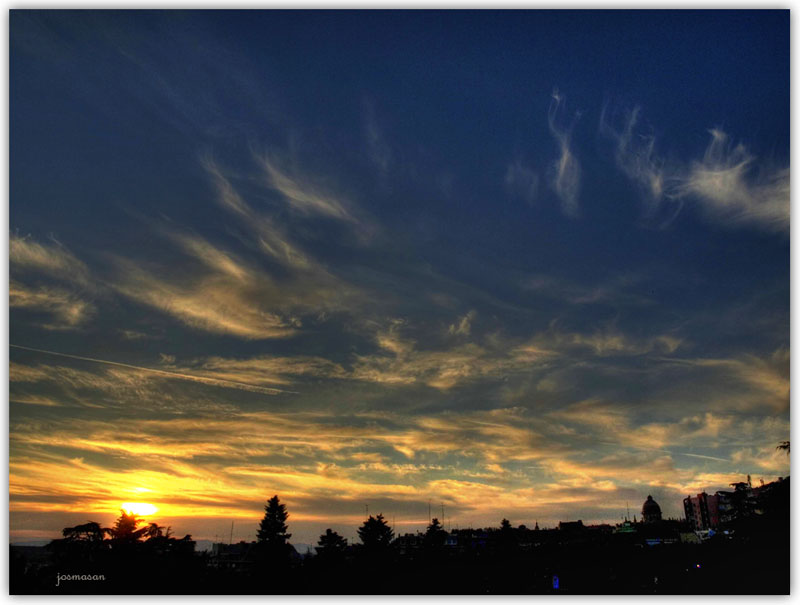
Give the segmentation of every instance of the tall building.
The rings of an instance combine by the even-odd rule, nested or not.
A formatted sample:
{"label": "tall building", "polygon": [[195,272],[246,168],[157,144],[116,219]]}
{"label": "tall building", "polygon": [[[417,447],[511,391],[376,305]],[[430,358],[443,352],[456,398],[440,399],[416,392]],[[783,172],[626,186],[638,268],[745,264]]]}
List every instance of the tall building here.
{"label": "tall building", "polygon": [[684,500],[684,510],[686,518],[695,530],[702,530],[719,527],[720,516],[721,502],[724,497],[725,492],[718,492],[712,496],[704,492],[694,497],[688,496]]}

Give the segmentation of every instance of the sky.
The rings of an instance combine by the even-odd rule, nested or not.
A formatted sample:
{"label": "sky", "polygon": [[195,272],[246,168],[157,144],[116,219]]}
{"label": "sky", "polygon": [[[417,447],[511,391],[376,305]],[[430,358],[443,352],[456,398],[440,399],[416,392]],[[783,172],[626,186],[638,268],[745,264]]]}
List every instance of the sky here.
{"label": "sky", "polygon": [[11,541],[57,538],[63,527],[92,520],[111,524],[124,502],[149,504],[148,519],[201,539],[253,539],[267,499],[276,494],[287,505],[292,542],[313,543],[328,526],[351,540],[366,514],[383,513],[399,533],[424,529],[431,511],[450,527],[518,525],[553,527],[560,521],[617,522],[652,494],[667,517],[681,517],[683,497],[725,488],[751,474],[754,486],[789,474],[789,458],[775,446],[789,436],[789,11],[329,11],[133,12],[10,11],[9,405]]}

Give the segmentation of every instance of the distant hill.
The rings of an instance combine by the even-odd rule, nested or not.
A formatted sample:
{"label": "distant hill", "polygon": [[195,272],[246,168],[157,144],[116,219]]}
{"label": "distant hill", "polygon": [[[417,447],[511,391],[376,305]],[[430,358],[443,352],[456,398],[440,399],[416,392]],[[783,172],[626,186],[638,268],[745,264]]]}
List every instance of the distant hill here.
{"label": "distant hill", "polygon": [[304,543],[291,543],[295,548],[298,554],[304,555],[308,553],[315,554],[314,546],[310,544]]}
{"label": "distant hill", "polygon": [[10,546],[44,546],[50,543],[52,539],[48,538],[44,539],[35,539],[23,540],[10,543]]}

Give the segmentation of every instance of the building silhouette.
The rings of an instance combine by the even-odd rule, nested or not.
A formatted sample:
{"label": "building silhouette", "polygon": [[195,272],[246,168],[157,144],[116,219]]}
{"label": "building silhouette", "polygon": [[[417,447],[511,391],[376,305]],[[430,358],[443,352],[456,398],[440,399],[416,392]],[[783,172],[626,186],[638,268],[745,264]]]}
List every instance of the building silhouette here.
{"label": "building silhouette", "polygon": [[662,516],[660,507],[650,494],[648,496],[642,507],[642,520],[645,524],[661,522]]}

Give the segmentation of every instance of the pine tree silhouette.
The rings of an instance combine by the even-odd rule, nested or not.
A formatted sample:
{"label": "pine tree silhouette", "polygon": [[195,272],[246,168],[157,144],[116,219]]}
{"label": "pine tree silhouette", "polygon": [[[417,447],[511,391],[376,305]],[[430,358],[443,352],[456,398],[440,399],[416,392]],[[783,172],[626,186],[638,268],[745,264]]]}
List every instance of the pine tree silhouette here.
{"label": "pine tree silhouette", "polygon": [[288,529],[286,522],[289,516],[285,505],[280,503],[279,497],[276,495],[269,499],[265,508],[265,514],[260,523],[257,535],[258,542],[270,546],[284,546],[291,536],[286,530]]}
{"label": "pine tree silhouette", "polygon": [[334,531],[328,528],[325,533],[320,536],[316,550],[321,557],[328,558],[332,558],[341,556],[347,548],[347,540]]}
{"label": "pine tree silhouette", "polygon": [[394,536],[394,533],[385,520],[382,514],[378,514],[377,517],[370,516],[358,530],[358,534],[364,546],[372,550],[382,550],[388,548]]}
{"label": "pine tree silhouette", "polygon": [[424,540],[426,547],[434,549],[441,548],[445,543],[447,535],[441,524],[437,518],[433,518],[432,522],[427,528]]}

